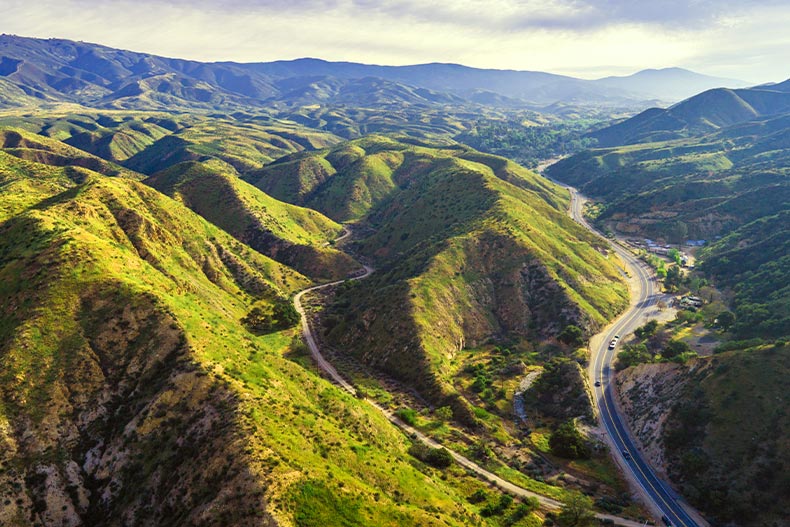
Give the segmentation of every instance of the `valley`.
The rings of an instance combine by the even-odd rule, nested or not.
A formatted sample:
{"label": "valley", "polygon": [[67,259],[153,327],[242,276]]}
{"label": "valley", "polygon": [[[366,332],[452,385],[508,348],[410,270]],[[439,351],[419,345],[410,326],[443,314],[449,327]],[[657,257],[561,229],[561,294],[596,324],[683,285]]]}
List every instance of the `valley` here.
{"label": "valley", "polygon": [[0,524],[9,526],[166,525],[334,526],[411,525],[506,527],[625,525],[783,527],[785,519],[788,424],[783,383],[788,371],[788,115],[788,81],[747,87],[739,81],[670,68],[590,80],[542,72],[487,69],[440,63],[393,67],[309,59],[248,63],[183,60],[74,41],[1,35],[0,51]]}

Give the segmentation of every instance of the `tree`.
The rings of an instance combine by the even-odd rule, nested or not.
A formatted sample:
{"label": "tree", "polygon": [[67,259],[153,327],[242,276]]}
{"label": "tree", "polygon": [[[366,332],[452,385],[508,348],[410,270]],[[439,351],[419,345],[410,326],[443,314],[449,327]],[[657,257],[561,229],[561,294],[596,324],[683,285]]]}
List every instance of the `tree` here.
{"label": "tree", "polygon": [[634,344],[636,345],[626,344],[617,356],[616,370],[619,371],[638,364],[649,362],[653,359],[653,355],[649,351],[647,347],[644,343]]}
{"label": "tree", "polygon": [[556,523],[561,527],[590,527],[595,524],[596,520],[592,510],[593,502],[589,497],[577,492],[570,492],[565,500],[562,508],[556,519]]}
{"label": "tree", "polygon": [[454,459],[449,451],[443,447],[437,448],[433,448],[427,445],[420,443],[415,443],[408,449],[408,453],[425,463],[437,468],[446,468],[453,464]]}
{"label": "tree", "polygon": [[429,464],[437,468],[446,468],[453,464],[454,459],[448,450],[444,448],[433,448],[429,450],[424,461]]}
{"label": "tree", "polygon": [[656,333],[659,323],[655,320],[651,320],[642,326],[637,328],[634,332],[635,336],[640,340],[643,340],[652,336]]}
{"label": "tree", "polygon": [[286,299],[278,299],[275,303],[273,309],[273,317],[275,320],[278,329],[284,329],[292,327],[296,325],[300,322],[300,316],[291,302]]}
{"label": "tree", "polygon": [[443,406],[435,409],[435,414],[438,419],[442,421],[450,421],[453,417],[453,412],[450,406]]}
{"label": "tree", "polygon": [[726,331],[730,329],[736,322],[736,318],[735,314],[730,311],[725,311],[720,313],[717,318],[719,326]]}
{"label": "tree", "polygon": [[688,228],[687,224],[681,221],[676,221],[672,226],[670,230],[670,234],[676,243],[680,246],[686,240],[688,233]]}
{"label": "tree", "polygon": [[263,305],[257,305],[241,320],[251,332],[258,334],[265,334],[289,328],[297,325],[300,321],[300,316],[289,299],[277,298],[271,306]]}
{"label": "tree", "polygon": [[570,346],[577,347],[584,345],[584,340],[583,331],[577,326],[571,324],[566,326],[558,336],[558,340]]}
{"label": "tree", "polygon": [[549,439],[549,445],[553,453],[558,456],[570,459],[586,458],[589,457],[589,449],[583,437],[575,425],[574,421],[567,421],[559,426],[551,435]]}
{"label": "tree", "polygon": [[677,340],[670,340],[665,347],[661,353],[664,358],[669,359],[682,355],[683,353],[687,353],[691,351],[690,346],[686,342]]}
{"label": "tree", "polygon": [[673,248],[668,251],[668,255],[670,259],[674,261],[678,266],[680,266],[682,261],[680,252],[677,248]]}
{"label": "tree", "polygon": [[682,283],[683,275],[682,275],[680,267],[676,265],[671,267],[666,271],[666,275],[664,279],[664,284],[665,288],[669,291],[677,291]]}

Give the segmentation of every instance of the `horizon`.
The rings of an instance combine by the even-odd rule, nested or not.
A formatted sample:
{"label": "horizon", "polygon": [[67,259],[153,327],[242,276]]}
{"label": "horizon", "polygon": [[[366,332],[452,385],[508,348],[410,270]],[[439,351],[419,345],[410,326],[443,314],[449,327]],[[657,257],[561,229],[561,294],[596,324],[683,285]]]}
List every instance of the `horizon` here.
{"label": "horizon", "polygon": [[35,7],[19,0],[12,0],[0,25],[0,32],[39,38],[63,38],[156,55],[205,62],[268,62],[312,57],[327,61],[397,66],[442,63],[485,69],[545,72],[591,80],[611,76],[626,76],[647,69],[683,68],[700,74],[758,84],[788,79],[784,58],[790,53],[790,38],[781,22],[790,16],[790,7],[777,0],[761,0],[746,6],[732,0],[706,0],[689,5],[679,0],[660,7],[646,1],[600,0],[537,2],[508,0],[451,2],[440,0],[427,7],[413,0],[402,0],[380,4],[366,0],[230,0],[220,5],[213,1],[112,0],[97,6],[86,0],[44,0]]}
{"label": "horizon", "polygon": [[[702,75],[708,75],[706,73],[678,66],[670,66],[658,68],[648,67],[619,74],[593,77],[577,77],[573,75],[544,70],[536,70],[471,66],[464,63],[435,61],[400,64],[392,64],[369,62],[361,62],[346,60],[331,60],[316,56],[302,56],[291,58],[276,59],[269,61],[239,61],[223,59],[210,61],[203,61],[175,56],[162,55],[134,49],[122,48],[116,48],[100,42],[85,40],[77,40],[60,37],[38,37],[2,32],[0,36],[9,36],[19,38],[42,40],[61,40],[78,42],[83,44],[101,46],[130,52],[162,57],[166,59],[185,60],[213,64],[231,63],[236,64],[262,64],[280,62],[292,62],[308,60],[339,64],[356,64],[377,67],[406,67],[436,65],[455,66],[472,69],[495,71],[499,71],[547,73],[586,80],[598,80],[610,77],[626,77],[650,71],[680,70]],[[723,79],[741,82],[750,82],[743,79]],[[773,82],[781,82],[786,79],[781,79]]]}

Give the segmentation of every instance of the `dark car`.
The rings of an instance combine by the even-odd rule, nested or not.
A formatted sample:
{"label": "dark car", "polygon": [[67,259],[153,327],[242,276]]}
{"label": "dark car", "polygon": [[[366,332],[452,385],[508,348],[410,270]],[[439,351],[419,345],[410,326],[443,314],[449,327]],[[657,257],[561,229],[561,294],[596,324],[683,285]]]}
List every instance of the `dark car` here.
{"label": "dark car", "polygon": [[622,452],[623,457],[627,460],[629,460],[631,459],[631,455],[630,454],[627,450],[623,449]]}
{"label": "dark car", "polygon": [[594,383],[596,387],[600,387],[601,386],[601,382],[599,381],[597,381]]}
{"label": "dark car", "polygon": [[662,519],[662,521],[666,526],[667,527],[673,527],[673,525],[670,519],[665,515],[663,515],[661,519]]}

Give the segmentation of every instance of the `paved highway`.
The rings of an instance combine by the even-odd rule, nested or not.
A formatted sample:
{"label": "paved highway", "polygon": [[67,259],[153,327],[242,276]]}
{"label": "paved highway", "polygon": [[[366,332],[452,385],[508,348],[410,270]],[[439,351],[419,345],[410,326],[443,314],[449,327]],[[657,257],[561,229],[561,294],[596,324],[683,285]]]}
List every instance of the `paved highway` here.
{"label": "paved highway", "polygon": [[[593,339],[590,372],[599,418],[605,430],[613,453],[622,467],[627,469],[652,503],[648,504],[652,510],[670,521],[672,526],[695,527],[705,524],[694,520],[684,506],[679,503],[680,497],[657,476],[636,447],[618,411],[611,386],[613,363],[619,344],[613,349],[609,349],[609,344],[616,335],[624,336],[639,326],[650,308],[656,304],[658,299],[651,273],[643,263],[615,241],[610,245],[625,263],[632,277],[632,306],[602,333],[600,339]],[[567,187],[571,193],[570,213],[573,219],[590,230],[596,232],[583,218],[583,198],[571,187]],[[601,386],[594,386],[597,381]]]}

